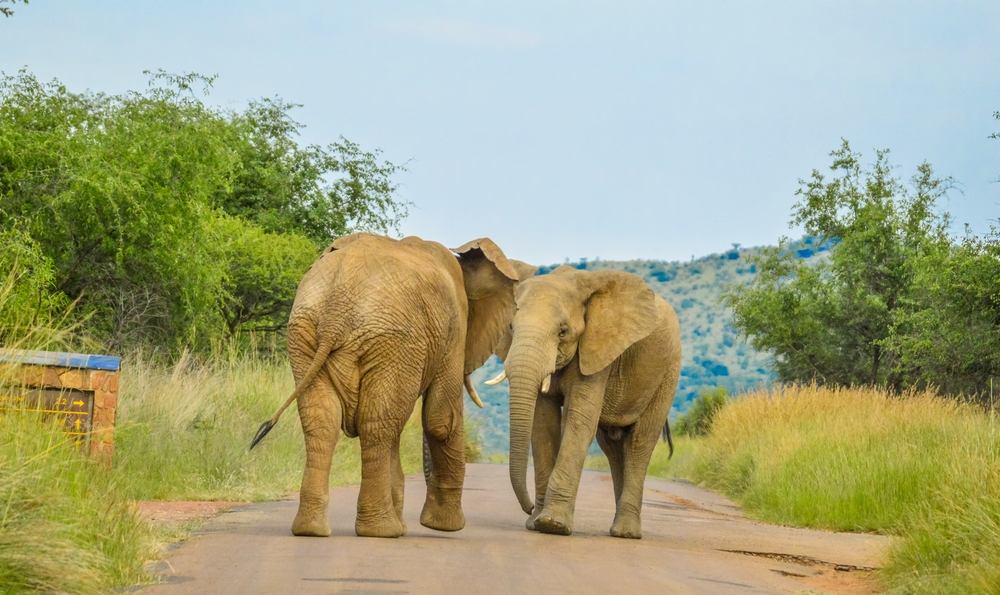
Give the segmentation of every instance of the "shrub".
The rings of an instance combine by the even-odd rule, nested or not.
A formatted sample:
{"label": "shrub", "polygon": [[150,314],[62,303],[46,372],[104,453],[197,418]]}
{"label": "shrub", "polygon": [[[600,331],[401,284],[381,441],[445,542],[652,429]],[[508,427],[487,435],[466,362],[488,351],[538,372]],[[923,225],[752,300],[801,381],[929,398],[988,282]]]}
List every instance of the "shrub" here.
{"label": "shrub", "polygon": [[692,403],[688,411],[680,416],[673,428],[677,435],[694,437],[706,435],[710,432],[714,418],[730,401],[725,387],[717,387],[713,389],[704,389]]}

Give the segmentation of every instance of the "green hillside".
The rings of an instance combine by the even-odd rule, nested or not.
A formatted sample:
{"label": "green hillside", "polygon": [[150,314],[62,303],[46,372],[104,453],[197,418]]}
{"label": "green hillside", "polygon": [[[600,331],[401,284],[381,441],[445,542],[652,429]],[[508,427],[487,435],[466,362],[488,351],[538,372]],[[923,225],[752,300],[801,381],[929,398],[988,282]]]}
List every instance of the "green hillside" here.
{"label": "green hillside", "polygon": [[[732,326],[732,314],[717,301],[728,284],[751,281],[756,271],[756,266],[748,262],[747,257],[758,253],[761,248],[741,248],[735,246],[730,250],[685,262],[642,260],[621,261],[587,260],[567,264],[583,270],[618,270],[638,274],[657,293],[673,306],[678,315],[682,336],[682,371],[671,414],[672,419],[683,412],[702,389],[723,386],[731,393],[739,393],[771,383],[774,375],[769,368],[770,356],[756,351],[742,340]],[[487,451],[499,451],[508,449],[508,386],[506,382],[491,388],[482,383],[500,372],[502,365],[496,358],[491,358],[482,368],[473,374],[473,380],[486,406],[483,410],[473,407],[467,408],[469,415],[479,423]],[[821,258],[829,249],[829,244],[819,244],[814,237],[805,237],[793,247],[799,257],[808,259]],[[537,274],[545,274],[560,265],[542,266]]]}

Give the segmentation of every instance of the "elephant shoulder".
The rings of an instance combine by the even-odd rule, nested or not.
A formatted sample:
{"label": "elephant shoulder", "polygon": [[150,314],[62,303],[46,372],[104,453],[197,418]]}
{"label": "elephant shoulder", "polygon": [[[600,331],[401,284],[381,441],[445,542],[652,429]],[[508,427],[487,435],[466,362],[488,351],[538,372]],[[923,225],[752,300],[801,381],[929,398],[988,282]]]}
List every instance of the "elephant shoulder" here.
{"label": "elephant shoulder", "polygon": [[324,250],[321,258],[328,254],[345,248],[350,245],[360,241],[374,242],[385,241],[396,242],[390,238],[365,232],[356,232],[339,238],[335,240]]}

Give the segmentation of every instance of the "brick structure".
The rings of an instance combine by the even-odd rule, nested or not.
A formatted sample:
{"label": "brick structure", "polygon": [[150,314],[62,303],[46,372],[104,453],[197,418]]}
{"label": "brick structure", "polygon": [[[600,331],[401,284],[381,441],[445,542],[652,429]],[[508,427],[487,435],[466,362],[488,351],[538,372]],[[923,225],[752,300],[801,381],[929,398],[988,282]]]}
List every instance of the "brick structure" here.
{"label": "brick structure", "polygon": [[4,385],[0,387],[0,410],[18,408],[42,411],[65,420],[65,434],[75,437],[79,448],[86,448],[91,456],[106,464],[111,464],[114,448],[114,429],[119,387],[120,358],[109,356],[53,352],[0,349],[0,363],[15,364]]}

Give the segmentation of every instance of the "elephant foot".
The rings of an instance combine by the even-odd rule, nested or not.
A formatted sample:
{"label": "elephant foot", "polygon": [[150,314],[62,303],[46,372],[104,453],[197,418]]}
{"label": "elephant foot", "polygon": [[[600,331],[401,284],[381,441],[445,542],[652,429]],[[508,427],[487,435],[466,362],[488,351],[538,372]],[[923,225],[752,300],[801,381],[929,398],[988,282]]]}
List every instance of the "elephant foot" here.
{"label": "elephant foot", "polygon": [[462,530],[465,525],[465,519],[461,504],[461,488],[434,488],[428,485],[427,496],[420,518],[420,524],[433,530],[452,532]]}
{"label": "elephant foot", "polygon": [[542,506],[537,503],[537,499],[533,511],[529,516],[525,524],[526,529],[533,531],[537,531],[538,529],[536,526],[536,521],[542,510]]}
{"label": "elephant foot", "polygon": [[555,513],[551,513],[547,511],[543,511],[535,520],[534,525],[537,530],[543,533],[558,535],[571,535],[573,530],[573,523],[572,516],[568,515],[562,515]]}
{"label": "elephant foot", "polygon": [[407,530],[406,525],[393,513],[387,516],[370,519],[363,519],[359,517],[356,521],[355,528],[356,534],[361,537],[399,538],[405,535]]}
{"label": "elephant foot", "polygon": [[293,522],[291,531],[294,536],[328,537],[331,533],[325,509],[320,513],[305,513],[300,509]]}
{"label": "elephant foot", "polygon": [[636,515],[624,515],[620,517],[617,516],[610,530],[610,535],[615,537],[631,539],[642,539],[641,519]]}

